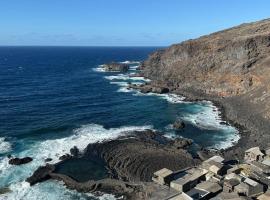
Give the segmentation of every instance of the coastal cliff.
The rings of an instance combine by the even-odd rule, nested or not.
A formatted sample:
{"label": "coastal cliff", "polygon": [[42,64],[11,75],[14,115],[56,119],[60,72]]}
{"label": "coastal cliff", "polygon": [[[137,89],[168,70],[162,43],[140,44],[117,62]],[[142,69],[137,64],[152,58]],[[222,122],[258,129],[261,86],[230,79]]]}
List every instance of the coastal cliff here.
{"label": "coastal cliff", "polygon": [[270,70],[270,19],[266,19],[258,22],[244,24],[195,39],[182,42],[182,43],[173,45],[166,49],[155,52],[143,63],[143,72],[144,76],[151,79],[153,84],[165,85],[173,92],[184,95],[194,100],[208,99],[218,103],[224,108],[224,115],[228,120],[245,128],[242,134],[242,138],[239,142],[238,147],[259,145],[265,147],[270,140],[270,135],[268,131],[270,127]]}

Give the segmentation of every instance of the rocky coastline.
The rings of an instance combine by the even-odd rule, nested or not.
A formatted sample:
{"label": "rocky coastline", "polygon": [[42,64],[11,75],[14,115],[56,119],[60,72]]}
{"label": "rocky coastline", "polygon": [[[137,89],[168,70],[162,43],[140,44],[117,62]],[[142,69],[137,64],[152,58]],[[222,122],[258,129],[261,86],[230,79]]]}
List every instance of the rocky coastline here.
{"label": "rocky coastline", "polygon": [[[151,88],[155,88],[156,91],[160,91],[164,88],[166,88],[166,93],[170,93],[180,95],[186,98],[182,101],[190,102],[211,101],[215,107],[217,107],[220,112],[220,116],[222,120],[233,126],[238,130],[238,134],[241,136],[238,142],[233,146],[226,149],[217,150],[213,152],[210,150],[204,149],[203,155],[209,154],[207,157],[211,156],[209,155],[219,154],[229,159],[232,158],[242,160],[244,151],[248,146],[255,146],[259,143],[250,141],[250,132],[246,127],[242,125],[236,120],[231,118],[229,114],[227,108],[228,104],[225,103],[223,98],[207,95],[202,93],[194,92],[189,91],[189,92],[184,91],[173,88],[169,88],[166,84],[158,83],[148,83],[144,85],[130,85],[129,88],[137,90],[143,93],[147,93],[152,92]],[[162,95],[162,92],[155,92]]]}
{"label": "rocky coastline", "polygon": [[[160,133],[150,130],[128,133],[116,139],[88,145],[81,153],[75,148],[71,149],[71,154],[60,156],[61,161],[53,165],[48,164],[37,169],[26,181],[32,185],[50,179],[63,181],[68,188],[83,192],[108,192],[129,199],[147,199],[157,188],[151,181],[152,174],[162,168],[167,168],[173,171],[196,166],[213,155],[221,155],[226,159],[234,159],[239,160],[243,159],[245,150],[254,146],[267,147],[270,142],[270,136],[267,132],[270,128],[268,106],[268,86],[265,81],[268,71],[264,67],[269,63],[268,57],[270,42],[270,35],[264,31],[270,29],[270,20],[263,21],[244,25],[216,33],[193,40],[187,41],[164,50],[153,53],[143,64],[140,68],[140,74],[152,82],[141,85],[129,85],[129,89],[139,90],[143,93],[156,93],[160,94],[171,93],[186,97],[185,101],[211,101],[219,109],[222,119],[237,128],[241,137],[237,144],[227,149],[215,151],[203,150],[197,152],[197,156],[192,156],[188,149],[192,142],[184,138],[173,140],[166,138]],[[93,160],[100,159],[104,161],[108,177],[97,180],[80,181],[65,174],[56,172],[56,167],[74,158]],[[117,71],[126,72],[128,67],[122,64],[110,64],[104,70],[113,72]],[[181,128],[185,126],[180,122],[175,127]],[[258,72],[258,67],[262,66],[263,70]]]}
{"label": "rocky coastline", "polygon": [[177,44],[171,46],[167,48],[153,53],[149,57],[142,65],[142,75],[146,78],[152,80],[151,83],[155,88],[157,85],[168,88],[170,92],[186,97],[186,101],[200,101],[205,100],[213,102],[221,111],[222,120],[227,121],[238,129],[241,137],[236,145],[222,152],[225,157],[242,158],[244,150],[254,146],[267,147],[270,142],[270,135],[268,131],[270,128],[269,102],[270,98],[269,77],[270,72],[269,69],[270,36],[269,32],[270,28],[270,20],[266,19],[257,22],[247,23],[231,28]]}
{"label": "rocky coastline", "polygon": [[[193,143],[190,139],[181,138],[174,140],[164,137],[162,133],[149,130],[125,133],[125,135],[113,140],[104,141],[100,143],[89,144],[83,151],[77,154],[74,154],[74,148],[71,149],[72,155],[70,154],[59,157],[59,162],[55,164],[47,164],[38,168],[26,181],[31,185],[51,179],[63,181],[68,188],[76,190],[80,192],[92,192],[96,193],[100,192],[111,193],[117,196],[123,196],[127,199],[145,199],[155,191],[157,186],[151,182],[151,178],[154,172],[162,168],[169,168],[174,170],[185,169],[185,168],[195,166],[201,163],[200,159],[191,155],[188,150],[189,146]],[[108,177],[97,180],[80,181],[64,173],[59,173],[56,169],[61,165],[65,165],[69,160],[74,158],[79,159],[97,160],[102,159],[106,166]],[[88,171],[88,173],[96,173],[93,171]]]}

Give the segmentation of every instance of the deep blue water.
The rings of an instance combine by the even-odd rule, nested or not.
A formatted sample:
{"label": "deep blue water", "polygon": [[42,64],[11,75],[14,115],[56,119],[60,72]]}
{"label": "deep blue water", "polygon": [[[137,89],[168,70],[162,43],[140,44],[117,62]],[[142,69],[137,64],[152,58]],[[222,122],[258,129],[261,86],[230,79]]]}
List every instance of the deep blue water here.
{"label": "deep blue water", "polygon": [[[128,82],[138,82],[138,80],[129,79],[126,74],[100,72],[95,69],[101,64],[113,61],[142,61],[152,52],[158,48],[154,47],[40,47],[0,47],[0,171],[0,187],[8,186],[15,191],[4,198],[15,199],[28,199],[32,196],[38,196],[42,199],[74,199],[78,198],[78,194],[65,190],[58,183],[45,183],[32,188],[27,187],[23,180],[39,165],[44,163],[42,159],[49,157],[55,157],[75,145],[84,145],[88,143],[116,136],[124,130],[131,130],[139,128],[151,128],[162,131],[169,136],[176,137],[183,136],[193,139],[196,144],[205,147],[227,147],[235,137],[236,130],[232,127],[219,124],[220,120],[216,108],[209,103],[186,103],[178,100],[174,102],[170,101],[179,97],[171,96],[143,95],[136,92],[129,92],[122,86]],[[30,155],[35,157],[33,163],[25,167],[14,167],[8,166],[6,156],[8,154],[20,156]],[[186,120],[187,126],[184,130],[176,132],[169,127],[178,117]],[[54,195],[48,194],[50,190],[54,190]],[[41,191],[46,196],[40,196]],[[84,196],[79,198],[88,198]],[[133,67],[138,64],[134,63]]]}

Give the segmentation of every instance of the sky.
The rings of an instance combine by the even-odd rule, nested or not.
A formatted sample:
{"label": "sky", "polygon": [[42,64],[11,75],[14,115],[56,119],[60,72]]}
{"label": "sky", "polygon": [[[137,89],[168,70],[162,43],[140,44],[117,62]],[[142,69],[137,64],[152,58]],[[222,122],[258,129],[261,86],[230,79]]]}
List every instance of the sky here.
{"label": "sky", "polygon": [[63,46],[166,46],[186,40],[194,38],[246,22],[250,22],[268,18],[270,18],[270,0],[0,0],[0,46],[18,45]]}

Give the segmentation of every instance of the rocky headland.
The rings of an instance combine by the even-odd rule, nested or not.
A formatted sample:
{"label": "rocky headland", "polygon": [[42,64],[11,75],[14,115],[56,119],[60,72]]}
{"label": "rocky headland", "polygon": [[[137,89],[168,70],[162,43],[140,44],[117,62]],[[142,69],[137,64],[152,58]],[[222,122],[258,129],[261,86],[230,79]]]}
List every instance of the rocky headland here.
{"label": "rocky headland", "polygon": [[[98,143],[90,144],[85,148],[83,152],[77,152],[76,147],[71,149],[71,154],[61,156],[58,163],[54,164],[47,164],[38,168],[26,181],[31,185],[51,179],[63,181],[68,188],[75,189],[80,192],[103,192],[112,193],[118,196],[124,195],[128,199],[144,199],[152,193],[157,190],[157,186],[151,182],[151,178],[154,172],[162,168],[169,168],[175,171],[200,164],[201,160],[192,156],[187,149],[192,143],[190,139],[181,138],[174,140],[166,138],[161,133],[149,130],[139,131],[130,132],[114,140],[105,141]],[[97,162],[99,159],[103,161],[107,172],[107,177],[95,180],[94,179],[84,180],[83,181],[73,177],[73,174],[60,172],[56,169],[68,163],[72,159],[77,159],[73,167],[76,168],[81,160],[85,160]],[[88,170],[87,173],[91,174],[96,173],[95,171]],[[83,172],[85,177],[88,175]]]}
{"label": "rocky headland", "polygon": [[[167,88],[173,93],[179,94],[187,97],[187,100],[210,100],[220,107],[224,118],[241,130],[241,138],[237,145],[229,149],[225,153],[225,157],[243,157],[243,150],[253,146],[257,146],[266,147],[270,142],[270,136],[269,132],[270,124],[270,78],[270,20],[266,19],[258,22],[244,24],[228,29],[170,46],[169,48],[155,52],[143,63],[142,75],[152,80],[151,85]],[[142,91],[151,91],[149,84],[142,87]]]}

